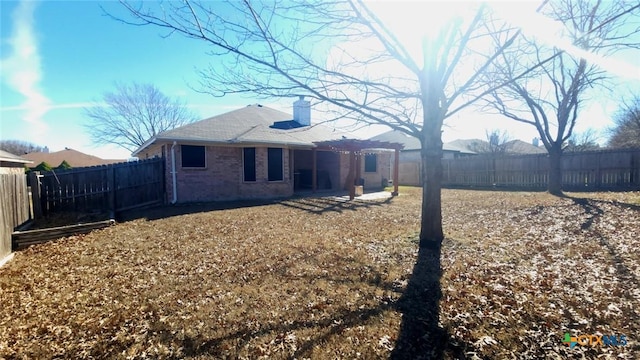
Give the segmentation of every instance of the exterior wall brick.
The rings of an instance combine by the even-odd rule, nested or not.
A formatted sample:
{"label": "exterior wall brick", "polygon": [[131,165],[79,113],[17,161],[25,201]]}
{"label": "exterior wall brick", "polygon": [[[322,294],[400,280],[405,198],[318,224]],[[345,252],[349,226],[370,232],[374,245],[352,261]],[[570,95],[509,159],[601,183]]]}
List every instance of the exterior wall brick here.
{"label": "exterior wall brick", "polygon": [[[241,147],[206,146],[205,155],[206,168],[182,168],[182,156],[180,146],[176,146],[175,151],[176,157],[177,201],[181,203],[188,202],[200,202],[266,198],[287,197],[293,195],[293,183],[290,176],[289,157],[289,149],[283,149],[283,181],[268,181],[267,156],[268,151],[266,147],[256,147],[256,182],[245,182],[243,178],[243,151]],[[167,166],[169,177],[167,183],[169,199],[172,199],[171,159],[169,157]]]}
{"label": "exterior wall brick", "polygon": [[393,152],[385,151],[365,151],[365,153],[373,153],[377,155],[377,161],[376,172],[365,172],[365,167],[364,154],[362,155],[361,166],[361,176],[364,180],[364,189],[371,190],[376,190],[381,189],[387,184],[383,184],[383,180],[388,180],[392,178],[391,159],[393,155]]}
{"label": "exterior wall brick", "polygon": [[[378,190],[383,188],[382,179],[390,180],[392,171],[391,165],[391,161],[394,154],[393,152],[385,151],[366,151],[365,149],[364,153],[377,153],[377,163],[376,172],[368,173],[364,172],[364,155],[362,156],[360,174],[362,179],[364,179],[364,189],[369,190]],[[340,177],[341,189],[348,189],[346,185],[349,169],[349,153],[340,153]]]}
{"label": "exterior wall brick", "polygon": [[[245,182],[243,178],[243,147],[221,146],[205,146],[205,168],[182,168],[182,161],[181,144],[175,145],[177,190],[177,203],[257,199],[278,198],[292,196],[294,191],[292,161],[291,155],[293,151],[283,147],[283,181],[268,181],[268,147],[256,147],[256,182]],[[349,153],[336,153],[336,156],[323,156],[327,163],[318,164],[318,168],[329,171],[333,189],[338,190],[345,189],[349,168]],[[166,201],[170,202],[173,198],[173,187],[171,143],[153,145],[147,149],[144,154],[138,154],[141,159],[165,156],[165,170]],[[364,173],[364,160],[362,164],[361,174],[365,181],[365,189],[377,189],[381,188],[383,178],[389,179],[391,159],[393,153],[381,151],[378,155],[378,164],[376,173]]]}

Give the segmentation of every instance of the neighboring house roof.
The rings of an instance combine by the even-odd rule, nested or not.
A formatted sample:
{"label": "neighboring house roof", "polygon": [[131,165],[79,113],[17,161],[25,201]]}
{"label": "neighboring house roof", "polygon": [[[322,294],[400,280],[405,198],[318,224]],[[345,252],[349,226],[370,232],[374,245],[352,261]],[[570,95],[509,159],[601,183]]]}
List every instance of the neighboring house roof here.
{"label": "neighboring house roof", "polygon": [[457,152],[463,154],[468,154],[470,155],[477,154],[477,151],[472,150],[465,147],[463,147],[459,146],[452,142],[448,142],[443,144],[443,150],[446,151]]}
{"label": "neighboring house roof", "polygon": [[[386,141],[384,142],[400,143],[404,145],[404,151],[416,150],[420,150],[421,146],[420,141],[415,137],[409,135],[403,132],[396,130],[392,130],[373,137],[369,140]],[[443,146],[443,151],[455,152],[471,154],[476,153],[463,147],[459,147],[451,144],[452,143],[444,143]]]}
{"label": "neighboring house roof", "polygon": [[[504,152],[508,154],[541,154],[546,152],[545,148],[535,146],[526,142],[516,139],[504,143]],[[487,141],[478,139],[460,139],[447,143],[452,146],[463,148],[479,153],[487,153],[491,152],[489,143]]]}
{"label": "neighboring house roof", "polygon": [[535,145],[519,140],[513,140],[505,143],[506,150],[508,153],[523,154],[537,154],[548,153],[544,147],[533,146]]}
{"label": "neighboring house roof", "polygon": [[384,133],[375,136],[370,138],[370,140],[400,143],[404,145],[404,150],[420,150],[421,146],[420,141],[415,137],[409,135],[403,132],[396,130],[391,130]]}
{"label": "neighboring house roof", "polygon": [[346,137],[353,138],[353,135],[322,125],[301,126],[292,120],[292,115],[275,109],[260,105],[249,105],[249,106],[192,123],[160,133],[149,140],[133,153],[134,157],[152,144],[159,142],[171,142],[175,141],[196,143],[233,145],[238,144],[268,144],[307,147],[315,147],[316,142],[340,139]]}
{"label": "neighboring house roof", "polygon": [[126,159],[103,159],[92,155],[86,154],[76,150],[68,148],[60,151],[47,153],[43,152],[34,152],[23,155],[24,158],[32,161],[35,165],[45,162],[53,167],[59,166],[64,160],[72,167],[83,167],[105,165],[113,163],[122,162],[126,161]]}
{"label": "neighboring house roof", "polygon": [[32,161],[2,150],[0,150],[0,162],[27,164],[32,163]]}
{"label": "neighboring house roof", "polygon": [[476,153],[486,153],[490,151],[489,143],[483,140],[477,139],[459,139],[446,143],[452,147],[462,149]]}
{"label": "neighboring house roof", "polygon": [[[460,139],[449,142],[443,144],[443,151],[456,152],[466,154],[486,153],[490,152],[490,147],[487,141],[479,139]],[[404,150],[419,150],[421,146],[418,139],[403,132],[395,130],[392,130],[370,138],[373,140],[400,143],[404,145]],[[520,140],[513,140],[505,143],[505,152],[512,154],[530,154],[547,153],[543,147],[538,147]]]}

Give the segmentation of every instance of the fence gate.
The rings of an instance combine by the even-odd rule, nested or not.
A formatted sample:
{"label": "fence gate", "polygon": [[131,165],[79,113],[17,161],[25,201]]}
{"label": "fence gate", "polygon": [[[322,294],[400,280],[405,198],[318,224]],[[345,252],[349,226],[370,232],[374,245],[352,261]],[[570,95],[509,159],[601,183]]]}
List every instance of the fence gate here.
{"label": "fence gate", "polygon": [[0,260],[11,253],[11,234],[16,226],[20,225],[27,221],[30,217],[28,192],[26,178],[23,173],[13,174],[14,173],[5,174],[0,172]]}
{"label": "fence gate", "polygon": [[30,181],[32,188],[35,216],[67,211],[84,212],[108,212],[113,216],[122,211],[139,207],[164,203],[164,158],[158,158],[152,159],[93,167],[76,168],[67,170],[45,172],[41,174],[35,173],[30,174]]}

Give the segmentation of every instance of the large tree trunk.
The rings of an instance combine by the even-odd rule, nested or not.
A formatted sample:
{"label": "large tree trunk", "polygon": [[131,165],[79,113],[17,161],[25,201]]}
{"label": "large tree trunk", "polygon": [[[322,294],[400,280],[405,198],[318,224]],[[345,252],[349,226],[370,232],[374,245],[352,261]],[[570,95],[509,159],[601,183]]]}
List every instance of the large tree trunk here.
{"label": "large tree trunk", "polygon": [[548,150],[549,156],[549,162],[548,185],[548,193],[559,196],[562,195],[562,148],[557,146],[553,146]]}
{"label": "large tree trunk", "polygon": [[423,248],[439,250],[444,237],[442,225],[441,202],[442,164],[442,143],[440,129],[435,129],[438,131],[423,132],[421,155],[423,188],[422,210],[420,238],[420,247]]}

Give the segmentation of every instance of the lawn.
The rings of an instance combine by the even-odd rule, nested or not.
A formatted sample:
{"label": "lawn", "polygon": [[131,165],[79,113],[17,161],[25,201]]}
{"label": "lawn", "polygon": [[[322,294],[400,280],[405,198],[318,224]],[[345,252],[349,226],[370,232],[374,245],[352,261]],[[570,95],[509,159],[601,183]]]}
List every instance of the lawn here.
{"label": "lawn", "polygon": [[[441,356],[445,358],[638,358],[640,354],[640,193],[588,193],[559,198],[544,193],[443,190],[443,219],[446,237],[438,260],[418,248],[420,189],[401,188],[401,196],[387,200],[343,202],[328,198],[302,198],[264,204],[241,203],[235,208],[207,205],[152,210],[139,217],[87,235],[67,238],[22,250],[0,270],[0,358],[306,358],[389,358]],[[572,336],[613,335],[626,346],[577,345],[572,349],[562,341],[566,332]]]}

